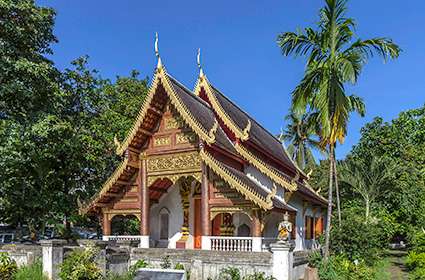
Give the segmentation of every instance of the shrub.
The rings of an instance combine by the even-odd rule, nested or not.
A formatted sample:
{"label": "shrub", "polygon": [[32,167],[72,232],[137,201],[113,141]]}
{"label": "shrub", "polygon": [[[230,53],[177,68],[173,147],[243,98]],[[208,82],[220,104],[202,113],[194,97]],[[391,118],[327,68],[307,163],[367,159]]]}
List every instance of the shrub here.
{"label": "shrub", "polygon": [[425,268],[418,268],[416,269],[412,272],[409,274],[409,280],[421,280],[425,279]]}
{"label": "shrub", "polygon": [[102,275],[100,270],[97,266],[95,260],[99,252],[93,245],[89,245],[84,249],[76,249],[67,257],[65,259],[60,267],[60,271],[59,275],[60,279],[65,280],[102,280]]}
{"label": "shrub", "polygon": [[242,278],[239,269],[238,269],[234,267],[226,267],[228,268],[221,269],[218,278],[218,280],[274,280],[275,278],[271,276],[266,276],[265,272],[255,272],[252,274],[247,275]]}
{"label": "shrub", "polygon": [[423,253],[418,253],[415,251],[410,251],[406,260],[406,266],[409,270],[413,270],[417,268],[425,268],[425,252]]}
{"label": "shrub", "polygon": [[221,269],[219,275],[218,280],[241,280],[240,272],[239,269],[238,269],[234,267],[226,267],[228,268]]}
{"label": "shrub", "polygon": [[141,260],[137,260],[131,267],[130,265],[129,271],[129,275],[134,278],[138,269],[142,268],[146,268],[148,265],[148,263],[143,259],[139,259]]}
{"label": "shrub", "polygon": [[308,265],[313,268],[318,268],[321,262],[323,257],[322,256],[320,252],[321,251],[314,251],[309,255],[308,260]]}
{"label": "shrub", "polygon": [[17,271],[17,266],[16,262],[12,259],[11,259],[7,253],[0,253],[0,279],[5,280],[12,280],[14,275]]}
{"label": "shrub", "polygon": [[425,232],[421,231],[416,232],[412,237],[410,241],[411,250],[416,252],[419,253],[425,253]]}
{"label": "shrub", "polygon": [[326,261],[324,260],[318,263],[319,276],[320,280],[372,280],[376,279],[375,274],[373,268],[368,266],[365,262],[357,262],[357,264],[353,262],[346,257],[342,255],[332,256]]}
{"label": "shrub", "polygon": [[361,211],[356,207],[344,209],[342,222],[340,226],[336,223],[332,228],[331,233],[331,248],[334,253],[340,255],[344,255],[352,261],[358,260],[367,262],[369,266],[379,259],[381,253],[388,243],[388,236],[383,234],[382,233],[382,227],[386,227],[381,220],[375,219],[366,222],[362,216],[358,215],[358,211]]}
{"label": "shrub", "polygon": [[274,280],[275,278],[271,276],[265,276],[267,275],[263,272],[255,272],[255,273],[248,275],[243,278],[243,280]]}
{"label": "shrub", "polygon": [[171,268],[171,264],[170,257],[168,256],[164,256],[166,257],[163,257],[161,261],[160,266],[163,269],[167,269]]}
{"label": "shrub", "polygon": [[42,262],[39,260],[30,265],[19,268],[14,277],[14,280],[30,280],[28,279],[35,280],[47,280],[47,278],[43,273],[42,266]]}
{"label": "shrub", "polygon": [[179,270],[185,270],[185,269],[184,265],[180,263],[176,263],[174,269]]}

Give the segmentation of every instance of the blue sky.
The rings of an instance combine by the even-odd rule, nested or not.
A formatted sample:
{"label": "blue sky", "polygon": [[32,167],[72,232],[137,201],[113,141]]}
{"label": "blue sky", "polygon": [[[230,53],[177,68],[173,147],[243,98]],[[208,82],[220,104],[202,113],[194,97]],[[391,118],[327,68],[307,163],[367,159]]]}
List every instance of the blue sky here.
{"label": "blue sky", "polygon": [[[142,77],[151,76],[156,63],[154,52],[154,33],[158,31],[161,57],[169,72],[192,90],[197,77],[196,54],[198,48],[202,48],[202,61],[205,71],[211,82],[273,133],[278,133],[284,124],[283,118],[288,112],[291,92],[300,80],[304,71],[305,61],[301,58],[294,59],[282,56],[276,44],[276,37],[280,32],[294,31],[299,27],[311,26],[318,20],[317,13],[324,1],[312,0],[276,0],[260,1],[244,0],[188,1],[92,0],[38,0],[39,4],[52,7],[57,11],[55,33],[60,42],[54,46],[53,59],[59,68],[67,68],[71,60],[82,55],[90,55],[90,66],[98,69],[104,78],[128,75],[133,68],[139,70]],[[398,1],[394,0],[350,0],[348,16],[355,18],[358,24],[357,35],[361,38],[384,36],[392,38],[404,50],[399,59],[385,63],[379,58],[373,59],[367,64],[357,85],[348,90],[364,98],[368,114],[363,118],[353,115],[350,122],[348,135],[345,143],[337,148],[337,157],[342,158],[359,139],[361,127],[376,116],[381,116],[388,121],[397,116],[400,111],[418,107],[425,103],[425,35],[424,22],[425,0]]]}

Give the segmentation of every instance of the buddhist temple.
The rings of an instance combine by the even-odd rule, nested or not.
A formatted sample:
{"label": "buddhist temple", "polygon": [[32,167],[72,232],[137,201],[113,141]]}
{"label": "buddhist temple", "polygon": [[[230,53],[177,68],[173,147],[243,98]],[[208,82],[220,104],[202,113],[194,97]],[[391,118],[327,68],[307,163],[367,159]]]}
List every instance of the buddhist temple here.
{"label": "buddhist temple", "polygon": [[[152,247],[238,251],[262,251],[279,236],[277,226],[287,211],[294,227],[290,237],[297,251],[315,247],[315,239],[323,233],[327,201],[309,186],[307,176],[296,166],[280,141],[227,97],[210,82],[201,67],[197,83],[192,91],[168,73],[158,54],[158,62],[149,91],[130,131],[122,142],[117,142],[117,153],[123,160],[92,200],[81,206],[81,212],[98,216],[101,221],[104,240],[138,239],[142,248]],[[136,236],[116,235],[110,225],[117,216],[133,216],[140,222],[140,233]]]}

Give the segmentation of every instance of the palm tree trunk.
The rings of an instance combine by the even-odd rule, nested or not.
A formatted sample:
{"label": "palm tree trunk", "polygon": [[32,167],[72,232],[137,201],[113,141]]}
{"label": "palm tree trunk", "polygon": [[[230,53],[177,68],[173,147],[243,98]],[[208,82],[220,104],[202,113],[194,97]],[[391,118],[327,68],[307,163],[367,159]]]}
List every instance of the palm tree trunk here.
{"label": "palm tree trunk", "polygon": [[369,218],[370,208],[370,204],[369,199],[366,199],[365,202],[365,222],[367,222]]}
{"label": "palm tree trunk", "polygon": [[340,199],[339,188],[337,170],[336,163],[335,150],[334,148],[333,162],[334,175],[336,196],[337,207],[338,221],[339,227],[341,224],[341,214]]}
{"label": "palm tree trunk", "polygon": [[334,154],[333,151],[333,147],[331,144],[329,147],[329,178],[328,199],[327,220],[326,224],[325,241],[324,256],[325,260],[329,258],[330,237],[331,220],[332,214],[332,204],[333,180],[334,176],[333,175],[334,171],[333,164],[333,158]]}

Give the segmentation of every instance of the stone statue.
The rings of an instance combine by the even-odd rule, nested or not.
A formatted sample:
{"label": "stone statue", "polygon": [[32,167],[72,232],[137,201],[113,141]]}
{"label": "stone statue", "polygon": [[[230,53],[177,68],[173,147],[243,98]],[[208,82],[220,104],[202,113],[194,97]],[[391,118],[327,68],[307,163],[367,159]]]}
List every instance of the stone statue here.
{"label": "stone statue", "polygon": [[283,217],[283,221],[278,224],[278,233],[279,231],[278,237],[279,241],[284,242],[289,240],[290,234],[292,231],[292,224],[289,220],[289,215],[286,211]]}

